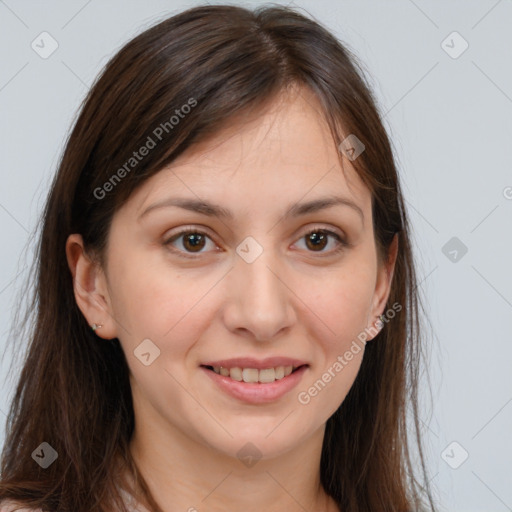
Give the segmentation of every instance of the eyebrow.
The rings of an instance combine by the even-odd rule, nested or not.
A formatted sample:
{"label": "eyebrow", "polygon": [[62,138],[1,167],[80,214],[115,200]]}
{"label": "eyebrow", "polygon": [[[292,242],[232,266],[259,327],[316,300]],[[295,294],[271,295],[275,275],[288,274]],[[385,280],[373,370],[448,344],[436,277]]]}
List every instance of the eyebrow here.
{"label": "eyebrow", "polygon": [[[139,220],[151,211],[162,208],[175,206],[190,211],[208,216],[229,219],[233,219],[234,215],[231,211],[221,206],[203,200],[199,200],[184,198],[168,198],[151,205],[137,218]],[[289,207],[284,216],[284,219],[305,215],[336,206],[345,206],[349,207],[358,213],[364,225],[364,215],[362,210],[358,205],[348,198],[337,196],[328,196],[307,202],[295,204]]]}

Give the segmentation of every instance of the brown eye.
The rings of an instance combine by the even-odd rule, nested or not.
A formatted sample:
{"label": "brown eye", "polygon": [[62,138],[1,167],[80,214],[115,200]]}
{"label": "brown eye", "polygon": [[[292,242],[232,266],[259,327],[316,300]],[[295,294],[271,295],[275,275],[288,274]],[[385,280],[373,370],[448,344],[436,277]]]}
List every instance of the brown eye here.
{"label": "brown eye", "polygon": [[183,236],[183,245],[186,249],[194,252],[199,251],[204,247],[205,243],[205,239],[203,234],[199,233],[190,233]]}
{"label": "brown eye", "polygon": [[322,250],[324,249],[328,242],[328,236],[325,232],[316,231],[306,235],[306,243],[307,247],[316,251],[317,249]]}
{"label": "brown eye", "polygon": [[[169,246],[172,251],[184,257],[193,258],[209,251],[205,250],[208,240],[213,242],[208,234],[196,229],[185,229],[165,241],[164,245]],[[345,241],[336,233],[330,230],[318,228],[310,231],[302,236],[300,240],[306,240],[306,252],[314,252],[323,255],[329,255],[338,253],[351,244]],[[332,238],[336,241],[336,246],[331,250],[325,250]],[[177,246],[174,244],[181,239],[181,244]]]}
{"label": "brown eye", "polygon": [[[163,243],[164,245],[169,246],[173,252],[176,252],[185,257],[195,257],[191,254],[200,254],[208,251],[203,251],[207,244],[207,240],[211,240],[207,234],[201,231],[194,229],[186,229],[174,235]],[[180,240],[182,239],[181,243],[177,247],[173,244]]]}
{"label": "brown eye", "polygon": [[[330,254],[339,252],[349,245],[349,244],[342,239],[338,234],[330,230],[324,229],[315,229],[310,231],[301,237],[301,241],[304,238],[306,247],[309,252],[313,252]],[[328,245],[331,238],[335,239],[337,243],[333,250],[323,251]]]}

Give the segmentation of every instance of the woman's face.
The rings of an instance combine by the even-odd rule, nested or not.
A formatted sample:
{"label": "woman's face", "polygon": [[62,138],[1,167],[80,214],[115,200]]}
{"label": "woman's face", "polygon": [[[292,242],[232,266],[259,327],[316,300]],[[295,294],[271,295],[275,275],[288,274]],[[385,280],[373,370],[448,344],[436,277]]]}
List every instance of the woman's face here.
{"label": "woman's face", "polygon": [[[298,446],[323,429],[327,420],[344,400],[360,368],[365,346],[357,339],[384,311],[391,276],[378,264],[373,231],[370,193],[344,156],[346,178],[342,172],[337,151],[314,96],[304,88],[255,120],[235,126],[182,155],[168,167],[144,183],[114,216],[109,236],[103,288],[109,315],[99,310],[87,320],[105,325],[96,334],[108,338],[118,337],[129,364],[137,424],[145,421],[236,458],[250,441],[264,457],[272,457]],[[293,366],[308,365],[299,372],[271,384],[238,382],[236,369],[231,376],[218,375],[201,365],[236,358],[252,358],[259,362],[272,357],[293,358]],[[176,200],[217,205],[222,214],[217,216],[213,207],[194,210],[169,204]],[[355,206],[339,203],[326,207],[304,207],[310,202],[342,197]],[[258,373],[254,369],[245,372],[245,378],[274,379],[274,371]],[[226,366],[253,368],[257,363],[226,362]],[[270,366],[288,366],[289,361],[275,361]],[[197,234],[182,235],[185,228]]]}

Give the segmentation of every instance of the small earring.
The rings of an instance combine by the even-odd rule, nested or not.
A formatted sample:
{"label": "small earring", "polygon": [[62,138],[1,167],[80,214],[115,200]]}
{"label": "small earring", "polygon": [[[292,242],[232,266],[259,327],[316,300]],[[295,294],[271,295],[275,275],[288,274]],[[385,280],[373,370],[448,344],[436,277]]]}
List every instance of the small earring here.
{"label": "small earring", "polygon": [[384,317],[385,316],[381,315],[377,318],[376,325],[379,330],[383,328],[384,326],[384,321],[383,323]]}
{"label": "small earring", "polygon": [[100,324],[101,325],[98,325],[94,323],[91,327],[92,330],[95,331],[97,331],[95,330],[104,326]]}

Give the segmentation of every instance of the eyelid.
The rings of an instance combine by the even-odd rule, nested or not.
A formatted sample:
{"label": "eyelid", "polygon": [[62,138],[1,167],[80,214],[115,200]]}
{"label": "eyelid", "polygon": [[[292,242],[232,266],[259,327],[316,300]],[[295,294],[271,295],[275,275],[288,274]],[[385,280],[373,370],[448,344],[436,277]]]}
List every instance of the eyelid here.
{"label": "eyelid", "polygon": [[[296,240],[299,241],[308,235],[314,232],[324,232],[329,236],[336,238],[339,246],[329,251],[318,251],[317,255],[321,257],[326,257],[334,255],[344,249],[352,246],[344,232],[335,227],[316,224],[305,228],[300,233]],[[191,259],[196,259],[209,252],[189,253],[172,247],[171,243],[180,238],[190,233],[205,235],[218,247],[213,237],[205,226],[199,225],[190,225],[181,228],[176,232],[164,238],[163,244],[170,247],[171,252],[179,254],[181,256]],[[305,251],[314,255],[316,251]]]}
{"label": "eyelid", "polygon": [[346,241],[347,235],[343,231],[338,228],[328,225],[324,225],[318,224],[314,224],[310,227],[307,227],[301,236],[304,236],[312,232],[319,231],[323,231],[332,233],[340,237],[341,239]]}
{"label": "eyelid", "polygon": [[171,246],[171,243],[186,235],[190,233],[199,234],[203,235],[209,238],[214,244],[218,246],[210,233],[208,229],[203,226],[196,227],[194,226],[185,226],[187,227],[180,228],[179,231],[165,237],[164,236],[163,246],[169,246],[169,250],[174,253],[189,259],[196,259],[202,255],[207,253],[203,252],[197,253],[188,253],[184,251],[177,249]]}
{"label": "eyelid", "polygon": [[[353,244],[349,241],[347,235],[342,231],[336,228],[331,227],[327,227],[319,225],[314,225],[308,228],[299,236],[297,240],[302,240],[306,236],[312,233],[317,232],[324,232],[329,236],[333,237],[337,239],[338,245],[335,249],[328,251],[321,251],[316,254],[320,257],[331,257],[336,255],[346,249],[351,248]],[[315,251],[306,251],[311,254],[315,254]]]}

